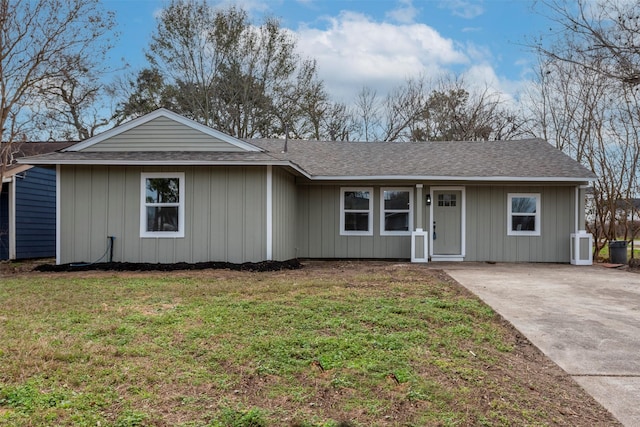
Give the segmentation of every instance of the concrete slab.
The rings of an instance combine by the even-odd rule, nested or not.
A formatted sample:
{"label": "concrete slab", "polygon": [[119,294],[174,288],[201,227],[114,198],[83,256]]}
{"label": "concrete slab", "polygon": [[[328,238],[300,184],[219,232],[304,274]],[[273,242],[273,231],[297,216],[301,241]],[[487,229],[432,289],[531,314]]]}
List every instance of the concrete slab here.
{"label": "concrete slab", "polygon": [[478,296],[511,323],[545,354],[567,372],[589,393],[626,426],[640,426],[640,274],[614,269],[607,269],[597,266],[581,266],[550,264],[520,264],[448,263],[441,267],[457,281]]}

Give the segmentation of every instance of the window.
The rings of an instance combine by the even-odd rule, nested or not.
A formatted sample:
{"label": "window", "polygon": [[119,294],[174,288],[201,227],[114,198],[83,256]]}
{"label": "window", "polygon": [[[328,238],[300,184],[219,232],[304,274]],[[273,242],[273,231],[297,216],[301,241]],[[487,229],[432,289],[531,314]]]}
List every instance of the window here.
{"label": "window", "polygon": [[437,202],[439,207],[456,207],[457,205],[457,195],[455,194],[450,194],[446,193],[448,194],[438,194],[438,200]]}
{"label": "window", "polygon": [[537,236],[541,235],[540,228],[540,194],[526,194],[512,193],[508,195],[507,234],[516,236],[520,235]]}
{"label": "window", "polygon": [[141,173],[141,220],[140,237],[165,237],[169,238],[184,237],[184,173]]}
{"label": "window", "polygon": [[373,227],[373,214],[372,210],[373,206],[372,200],[373,196],[373,188],[342,188],[340,204],[341,214],[340,222],[341,230],[340,235],[372,235]]}
{"label": "window", "polygon": [[381,210],[380,235],[410,235],[413,227],[413,193],[412,189],[404,188],[381,188]]}

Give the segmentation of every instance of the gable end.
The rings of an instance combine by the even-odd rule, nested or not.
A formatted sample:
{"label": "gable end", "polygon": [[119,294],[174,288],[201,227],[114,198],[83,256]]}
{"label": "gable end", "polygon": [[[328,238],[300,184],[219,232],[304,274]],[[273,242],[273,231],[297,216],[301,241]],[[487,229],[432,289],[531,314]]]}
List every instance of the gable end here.
{"label": "gable end", "polygon": [[263,150],[251,144],[230,136],[165,109],[161,109],[124,124],[70,147],[63,151],[104,152],[120,152],[189,151],[228,152],[254,152]]}

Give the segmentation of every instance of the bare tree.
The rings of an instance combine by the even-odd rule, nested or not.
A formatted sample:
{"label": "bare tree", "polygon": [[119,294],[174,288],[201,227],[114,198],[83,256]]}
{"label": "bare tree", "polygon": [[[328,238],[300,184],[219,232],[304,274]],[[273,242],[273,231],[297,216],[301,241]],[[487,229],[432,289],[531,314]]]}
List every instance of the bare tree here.
{"label": "bare tree", "polygon": [[357,128],[352,112],[344,103],[332,103],[323,116],[323,126],[324,138],[333,141],[351,141],[351,134],[355,132]]}
{"label": "bare tree", "polygon": [[640,84],[640,5],[637,1],[617,0],[538,0],[537,5],[541,12],[558,26],[532,43],[543,56],[569,63],[594,71],[608,77],[634,86]]}
{"label": "bare tree", "polygon": [[586,224],[587,230],[595,236],[595,256],[607,242],[622,237],[626,239],[634,236],[635,231],[632,226],[628,209],[620,208],[621,202],[632,199],[638,187],[637,166],[640,154],[640,133],[637,116],[640,106],[636,91],[628,85],[592,69],[568,62],[551,59],[546,59],[540,66],[530,105],[530,113],[537,125],[530,130],[532,134],[546,139],[593,171],[599,177],[593,187],[590,216]]}
{"label": "bare tree", "polygon": [[280,106],[272,111],[274,115],[281,124],[281,129],[277,129],[277,124],[273,123],[271,132],[277,134],[285,134],[297,139],[313,139],[318,140],[323,139],[323,120],[332,104],[323,82],[317,76],[316,62],[309,60],[303,62],[296,78],[278,88],[274,92],[274,105]]}
{"label": "bare tree", "polygon": [[12,157],[14,142],[24,140],[32,125],[30,121],[32,113],[43,105],[47,106],[50,100],[42,90],[43,86],[62,79],[72,70],[83,70],[81,58],[99,55],[110,47],[108,36],[113,26],[113,15],[102,10],[99,0],[42,0],[38,1],[20,0],[0,0],[0,94],[0,141],[4,142],[0,158],[0,181]]}
{"label": "bare tree", "polygon": [[640,3],[622,0],[604,1],[588,1],[540,0],[537,5],[556,25],[549,34],[542,35],[533,45],[541,56],[537,87],[537,104],[533,102],[534,112],[540,119],[539,133],[592,170],[598,177],[593,189],[592,213],[586,228],[596,236],[595,255],[610,240],[619,238],[634,239],[636,230],[630,222],[629,201],[638,195],[638,157],[640,153],[639,102],[637,87],[640,81]]}
{"label": "bare tree", "polygon": [[39,92],[43,100],[42,111],[34,111],[33,119],[37,126],[40,134],[48,134],[48,139],[55,140],[82,140],[92,137],[102,128],[113,125],[113,114],[110,102],[109,89],[101,80],[110,70],[102,65],[102,61],[96,61],[97,56],[90,58],[65,58],[70,67],[62,70],[59,76],[40,83]]}
{"label": "bare tree", "polygon": [[427,100],[426,90],[427,84],[424,77],[412,79],[408,79],[403,86],[399,86],[388,94],[383,105],[383,121],[381,137],[381,141],[408,141],[425,140],[424,125],[422,119],[426,110]]}
{"label": "bare tree", "polygon": [[366,141],[375,141],[379,139],[378,135],[381,125],[381,106],[376,91],[370,87],[364,86],[358,93],[355,100],[355,113],[359,122],[361,140]]}
{"label": "bare tree", "polygon": [[522,121],[515,112],[511,111],[506,107],[501,94],[487,86],[479,89],[470,87],[461,76],[447,76],[439,81],[429,96],[424,115],[426,140],[441,141],[479,141],[509,139],[519,136],[523,133],[521,129]]}
{"label": "bare tree", "polygon": [[[382,107],[383,111],[382,139],[386,141],[476,141],[508,139],[523,135],[525,131],[522,127],[525,121],[520,114],[509,108],[499,92],[490,89],[487,85],[480,90],[471,87],[460,76],[448,75],[434,83],[421,78],[408,80],[404,85],[397,88],[388,95]],[[365,97],[360,99],[364,106],[369,99]],[[364,111],[361,105],[360,114]]]}
{"label": "bare tree", "polygon": [[293,135],[320,136],[321,115],[328,105],[328,98],[323,85],[317,78],[315,61],[302,60],[295,50],[295,41],[290,32],[282,28],[276,19],[269,18],[259,25],[254,25],[244,10],[233,6],[217,9],[209,5],[206,0],[172,0],[161,13],[147,55],[151,68],[147,76],[139,75],[134,85],[138,88],[129,94],[119,110],[119,121],[146,113],[149,106],[160,102],[163,107],[168,104],[179,113],[234,136],[243,138],[283,136],[287,128]]}

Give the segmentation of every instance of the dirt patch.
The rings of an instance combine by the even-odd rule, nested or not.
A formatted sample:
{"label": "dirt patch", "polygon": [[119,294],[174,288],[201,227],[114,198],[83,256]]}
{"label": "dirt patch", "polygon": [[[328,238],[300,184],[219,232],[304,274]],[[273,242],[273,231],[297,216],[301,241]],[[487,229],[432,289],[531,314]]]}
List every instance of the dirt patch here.
{"label": "dirt patch", "polygon": [[0,260],[0,275],[11,275],[15,274],[28,273],[34,271],[34,268],[42,264],[55,264],[55,259],[51,258],[47,258],[43,259],[41,258],[39,259],[17,260],[18,261],[10,260]]}

